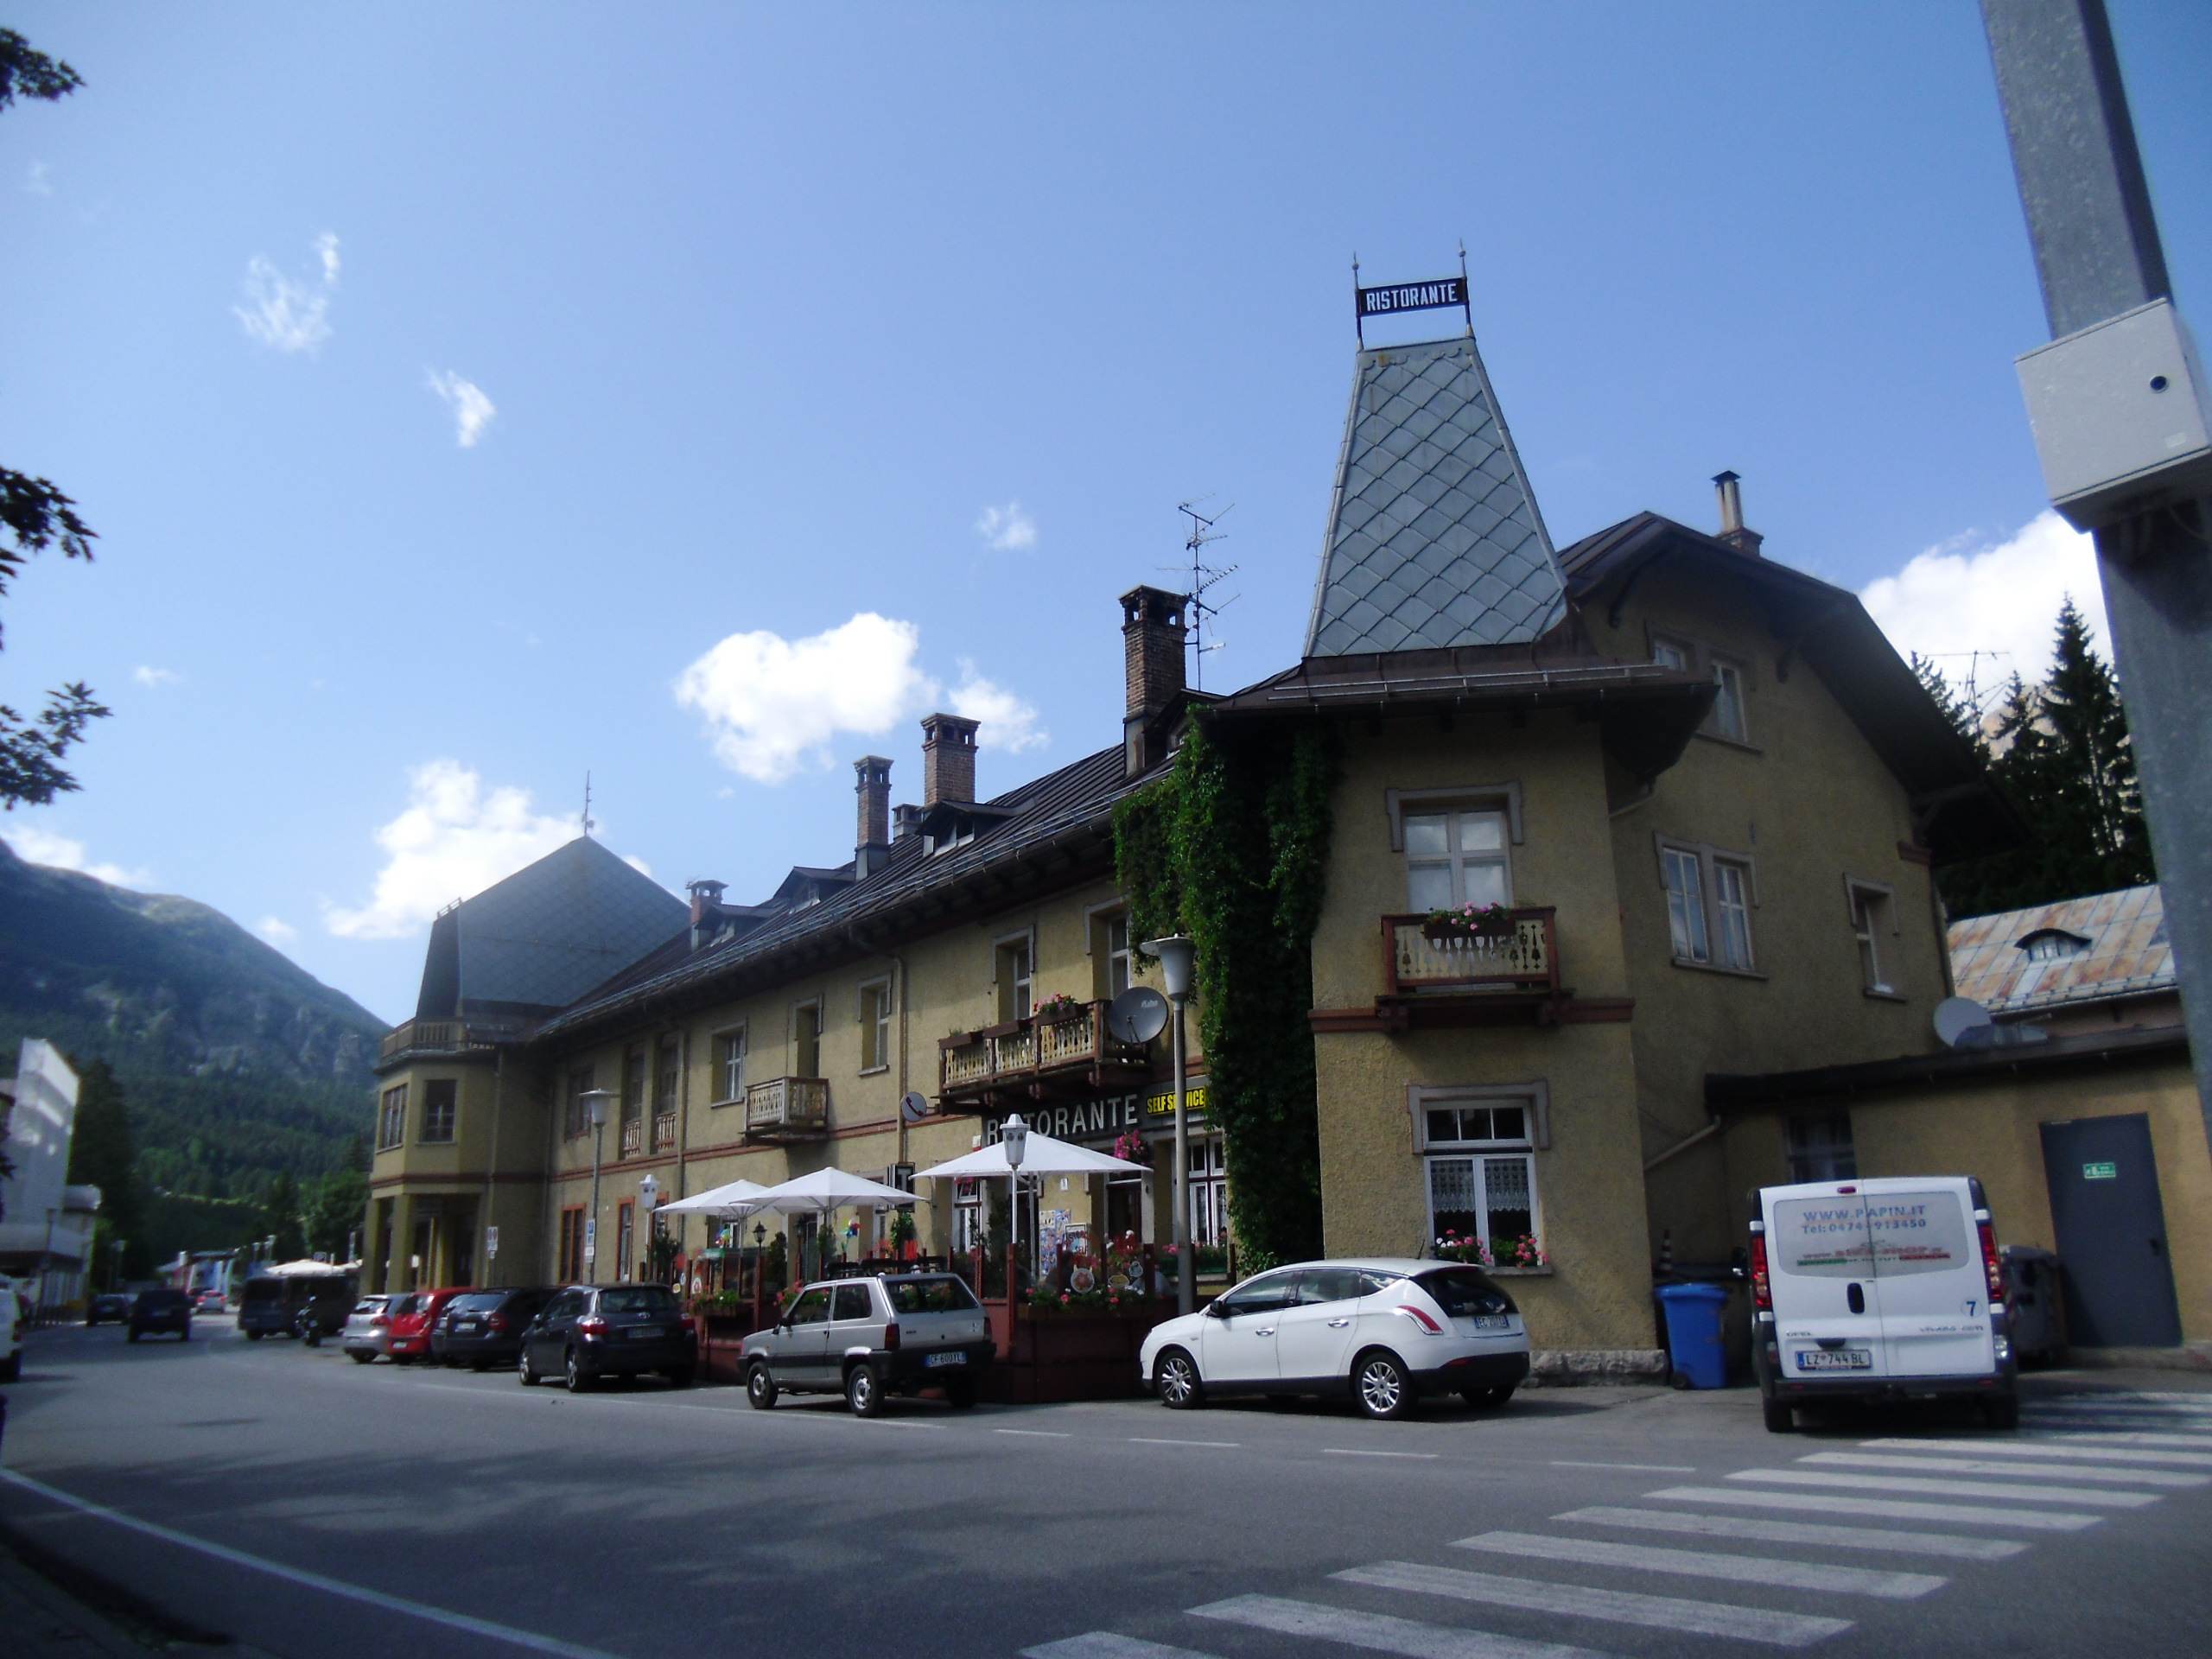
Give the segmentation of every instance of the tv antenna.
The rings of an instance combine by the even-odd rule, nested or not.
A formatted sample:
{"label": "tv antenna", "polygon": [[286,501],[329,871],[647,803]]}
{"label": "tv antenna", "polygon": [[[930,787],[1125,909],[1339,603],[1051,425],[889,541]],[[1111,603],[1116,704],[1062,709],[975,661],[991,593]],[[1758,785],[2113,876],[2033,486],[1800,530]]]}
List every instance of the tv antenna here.
{"label": "tv antenna", "polygon": [[1192,525],[1185,545],[1190,556],[1188,601],[1195,636],[1192,690],[1202,690],[1202,660],[1206,651],[1221,649],[1224,643],[1217,639],[1210,645],[1205,639],[1207,618],[1217,617],[1240,595],[1232,594],[1217,607],[1205,596],[1217,584],[1237,571],[1238,566],[1217,567],[1204,563],[1203,549],[1209,543],[1225,538],[1227,533],[1215,528],[1234,506],[1234,502],[1209,517],[1198,510],[1202,503],[1211,499],[1210,495],[1179,504],[1177,510],[1189,518]]}
{"label": "tv antenna", "polygon": [[582,832],[587,838],[590,836],[595,825],[591,815],[591,802],[592,798],[591,775],[588,769],[584,786],[584,800],[582,821]]}

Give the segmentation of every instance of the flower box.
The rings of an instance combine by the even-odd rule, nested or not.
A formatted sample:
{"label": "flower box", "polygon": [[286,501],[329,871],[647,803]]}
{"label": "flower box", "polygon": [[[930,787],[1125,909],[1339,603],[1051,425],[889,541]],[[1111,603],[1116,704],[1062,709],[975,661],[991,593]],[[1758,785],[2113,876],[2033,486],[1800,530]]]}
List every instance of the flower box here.
{"label": "flower box", "polygon": [[1431,912],[1422,923],[1422,933],[1431,943],[1442,944],[1467,939],[1494,940],[1514,937],[1518,925],[1511,912],[1503,906],[1479,906],[1465,905]]}

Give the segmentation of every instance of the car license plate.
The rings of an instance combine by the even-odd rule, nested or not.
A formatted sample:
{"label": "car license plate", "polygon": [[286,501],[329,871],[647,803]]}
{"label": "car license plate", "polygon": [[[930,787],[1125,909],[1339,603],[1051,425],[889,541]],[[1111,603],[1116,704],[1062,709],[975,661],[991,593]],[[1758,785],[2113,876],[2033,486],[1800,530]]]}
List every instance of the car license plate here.
{"label": "car license plate", "polygon": [[925,1367],[932,1368],[964,1365],[967,1357],[963,1351],[949,1351],[931,1354],[925,1357]]}
{"label": "car license plate", "polygon": [[481,1328],[478,1322],[472,1320],[459,1322],[452,1327],[453,1333],[458,1335],[476,1333]]}
{"label": "car license plate", "polygon": [[1497,1315],[1478,1316],[1472,1317],[1471,1325],[1477,1332],[1503,1332],[1510,1329],[1510,1316]]}
{"label": "car license plate", "polygon": [[629,1334],[632,1339],[649,1340],[660,1339],[666,1334],[662,1327],[637,1327],[631,1330]]}
{"label": "car license plate", "polygon": [[1801,1351],[1796,1357],[1800,1370],[1872,1370],[1871,1351],[1866,1349],[1843,1348]]}

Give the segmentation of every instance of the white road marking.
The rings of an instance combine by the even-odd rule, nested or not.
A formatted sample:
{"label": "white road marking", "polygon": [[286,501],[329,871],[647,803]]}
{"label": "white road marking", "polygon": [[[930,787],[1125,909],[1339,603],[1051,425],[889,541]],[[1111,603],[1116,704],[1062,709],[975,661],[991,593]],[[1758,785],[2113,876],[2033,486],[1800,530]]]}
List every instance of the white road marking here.
{"label": "white road marking", "polygon": [[1019,1659],[1211,1659],[1193,1650],[1109,1632],[1096,1631],[1022,1649]]}
{"label": "white road marking", "polygon": [[2031,1530],[2078,1531],[2097,1524],[2106,1517],[2056,1511],[2000,1509],[1985,1506],[1931,1503],[1806,1492],[1773,1492],[1713,1487],[1673,1487],[1644,1493],[1644,1497],[1818,1513],[1859,1515],[1926,1522],[2010,1526]]}
{"label": "white road marking", "polygon": [[1552,1519],[1639,1530],[1984,1560],[2004,1560],[2024,1552],[2030,1546],[2016,1541],[1979,1539],[1954,1535],[1795,1522],[1746,1517],[1599,1506],[1567,1512]]}
{"label": "white road marking", "polygon": [[2098,1433],[2055,1430],[2022,1434],[2022,1441],[2038,1444],[2045,1440],[2081,1444],[2157,1446],[2212,1452],[2212,1436],[2205,1436],[2139,1432],[2113,1432]]}
{"label": "white road marking", "polygon": [[1859,1443],[1866,1448],[1949,1452],[1970,1450],[1975,1457],[2058,1458],[2100,1460],[2114,1464],[2133,1464],[2212,1468],[2212,1453],[2141,1450],[2108,1446],[2101,1436],[2094,1443],[2061,1445],[2042,1438],[2030,1443],[1957,1439],[1953,1440],[1877,1439]]}
{"label": "white road marking", "polygon": [[[1047,1438],[1074,1438],[1071,1433],[1011,1428],[998,1428],[991,1431],[999,1434],[1027,1437]],[[1090,1638],[1083,1637],[1070,1640],[1084,1640]]]}
{"label": "white road marking", "polygon": [[1751,1470],[1731,1472],[1726,1479],[1782,1484],[1863,1490],[1889,1493],[1997,1499],[2028,1503],[2070,1503],[2090,1507],[2138,1510],[2160,1501],[2156,1495],[2037,1484],[2008,1485],[1992,1482],[1917,1478],[1885,1475],[1855,1475],[1789,1468]]}
{"label": "white road marking", "polygon": [[2152,1469],[2138,1469],[2045,1463],[2010,1464],[2002,1459],[1840,1451],[1811,1454],[1798,1460],[1802,1463],[1905,1470],[1920,1469],[1971,1474],[1991,1474],[2009,1477],[2046,1477],[2178,1488],[2195,1488],[2212,1484],[2212,1476]]}
{"label": "white road marking", "polygon": [[1191,1616],[1417,1659],[1605,1659],[1592,1650],[1560,1643],[1542,1643],[1470,1629],[1446,1627],[1415,1620],[1268,1596],[1245,1595],[1187,1610]]}
{"label": "white road marking", "polygon": [[1645,1464],[1560,1459],[1550,1459],[1551,1466],[1615,1469],[1646,1472],[1697,1472],[1696,1465],[1660,1465]]}
{"label": "white road marking", "polygon": [[1242,1443],[1142,1437],[1128,1437],[1129,1443],[1217,1449],[1241,1449]]}
{"label": "white road marking", "polygon": [[1508,1531],[1494,1531],[1455,1541],[1455,1547],[1538,1560],[1622,1567],[1684,1576],[1857,1594],[1891,1599],[1915,1599],[1942,1587],[1948,1581],[1941,1576],[1801,1562],[1782,1559],[1697,1552]]}
{"label": "white road marking", "polygon": [[1646,1595],[1387,1560],[1333,1574],[1338,1580],[1538,1611],[1742,1639],[1786,1647],[1804,1647],[1852,1628],[1852,1621],[1690,1599]]}
{"label": "white road marking", "polygon": [[1321,1448],[1323,1454],[1363,1457],[1422,1459],[1435,1459],[1441,1455],[1435,1452],[1335,1448]]}
{"label": "white road marking", "polygon": [[2196,1428],[2194,1420],[2179,1420],[2137,1414],[2124,1416],[2081,1413],[2034,1413],[2023,1414],[2022,1427],[2028,1430],[2102,1431],[2118,1433],[2153,1432],[2177,1445],[2200,1446],[2212,1446],[2212,1433],[2172,1432]]}
{"label": "white road marking", "polygon": [[473,1634],[569,1659],[614,1659],[601,1650],[434,1606],[287,1565],[222,1545],[86,1501],[12,1471],[0,1469],[0,1479],[81,1513],[227,1563],[260,1572],[311,1589]]}

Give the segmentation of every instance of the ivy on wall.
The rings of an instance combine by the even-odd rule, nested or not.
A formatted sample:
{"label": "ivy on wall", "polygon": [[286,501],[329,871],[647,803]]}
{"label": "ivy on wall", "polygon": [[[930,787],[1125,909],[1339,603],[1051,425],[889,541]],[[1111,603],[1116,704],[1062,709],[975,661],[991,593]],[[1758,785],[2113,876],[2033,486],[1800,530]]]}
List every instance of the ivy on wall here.
{"label": "ivy on wall", "polygon": [[1199,1029],[1207,1062],[1210,1116],[1224,1130],[1231,1220],[1245,1265],[1253,1270],[1321,1252],[1321,1211],[1313,1046],[1307,1015],[1312,1005],[1311,942],[1325,895],[1337,747],[1331,728],[1224,729],[1193,721],[1166,778],[1124,800],[1115,813],[1116,861],[1135,941],[1185,931],[1196,940]]}

